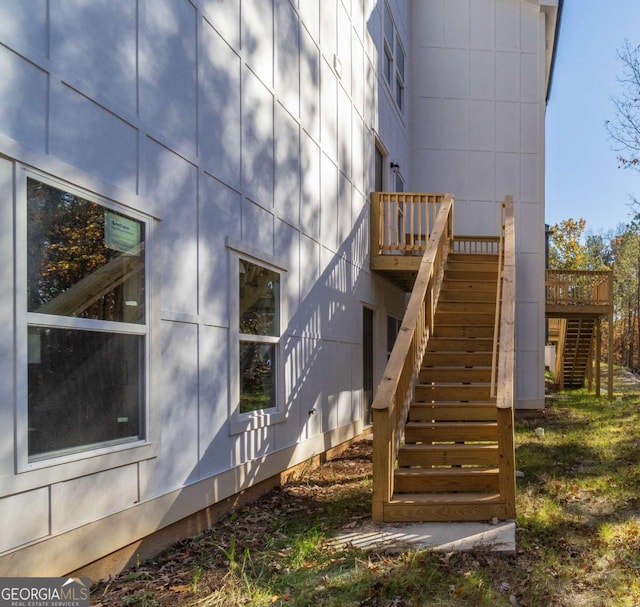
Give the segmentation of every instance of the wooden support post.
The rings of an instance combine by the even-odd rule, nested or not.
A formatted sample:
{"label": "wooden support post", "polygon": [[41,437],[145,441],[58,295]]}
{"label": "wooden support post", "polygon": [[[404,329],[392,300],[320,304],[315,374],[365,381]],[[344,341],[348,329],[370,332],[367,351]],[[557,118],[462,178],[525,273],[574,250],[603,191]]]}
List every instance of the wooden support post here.
{"label": "wooden support post", "polygon": [[506,508],[507,518],[516,518],[516,491],[515,468],[514,419],[513,408],[507,409],[503,409],[497,408],[497,418],[499,433],[498,443],[499,447],[499,483],[501,499],[505,500]]}
{"label": "wooden support post", "polygon": [[608,388],[608,398],[611,403],[613,400],[613,360],[614,338],[614,330],[613,313],[610,313],[608,320]]}
{"label": "wooden support post", "polygon": [[595,366],[595,380],[596,386],[595,390],[597,398],[601,396],[601,371],[600,367],[601,353],[601,341],[602,337],[601,326],[601,319],[597,317],[596,322],[596,343]]}
{"label": "wooden support post", "polygon": [[392,492],[392,482],[393,466],[391,461],[393,446],[393,437],[390,438],[390,421],[389,417],[390,411],[386,409],[373,409],[373,458],[372,467],[373,471],[372,508],[372,518],[374,522],[384,522],[384,505],[390,500]]}
{"label": "wooden support post", "polygon": [[594,348],[594,344],[593,333],[589,349],[587,360],[587,390],[590,394],[593,390],[593,370]]}

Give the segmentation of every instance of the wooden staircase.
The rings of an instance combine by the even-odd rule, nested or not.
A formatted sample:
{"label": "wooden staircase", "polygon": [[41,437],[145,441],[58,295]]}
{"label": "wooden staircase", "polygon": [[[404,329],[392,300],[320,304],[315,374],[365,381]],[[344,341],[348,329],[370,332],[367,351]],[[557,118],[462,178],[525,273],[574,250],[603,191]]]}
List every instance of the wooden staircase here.
{"label": "wooden staircase", "polygon": [[470,255],[450,253],[446,266],[439,301],[436,309],[433,335],[428,342],[405,429],[404,440],[398,451],[397,467],[394,471],[394,495],[386,510],[387,520],[487,520],[494,517],[506,518],[510,515],[500,494],[498,432],[496,400],[490,395],[498,270],[498,255]]}
{"label": "wooden staircase", "polygon": [[[421,257],[401,327],[373,402],[373,468],[372,519],[377,522],[462,521],[515,518],[515,463],[513,418],[515,342],[515,235],[512,197],[506,197],[501,207],[501,221],[498,236],[453,236],[453,196],[427,195],[437,201],[437,214]],[[416,195],[379,193],[373,200],[380,205],[372,226],[372,238],[383,234],[402,196],[412,198]],[[390,272],[406,258],[416,259],[414,254],[388,256],[397,261],[384,267]]]}
{"label": "wooden staircase", "polygon": [[591,318],[569,318],[566,322],[561,372],[563,388],[583,388],[586,377],[593,344],[595,329],[595,320]]}

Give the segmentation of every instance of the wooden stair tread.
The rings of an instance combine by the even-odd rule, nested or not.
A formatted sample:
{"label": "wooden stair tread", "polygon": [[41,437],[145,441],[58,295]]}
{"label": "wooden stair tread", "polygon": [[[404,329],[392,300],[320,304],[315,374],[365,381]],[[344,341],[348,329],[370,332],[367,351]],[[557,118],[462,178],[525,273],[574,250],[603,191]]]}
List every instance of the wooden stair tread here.
{"label": "wooden stair tread", "polygon": [[499,472],[499,468],[473,467],[451,468],[444,467],[440,468],[414,468],[404,467],[394,469],[394,475],[398,477],[453,477],[478,476],[496,476]]}
{"label": "wooden stair tread", "polygon": [[454,452],[464,452],[477,450],[490,451],[498,451],[498,445],[494,444],[474,444],[466,443],[464,444],[435,445],[433,444],[407,444],[401,445],[400,450],[403,451],[414,451],[421,452],[442,451],[445,447],[447,451]]}
{"label": "wooden stair tread", "polygon": [[408,422],[407,426],[420,427],[424,427],[455,428],[465,428],[463,427],[474,428],[496,426],[497,422],[485,421],[474,421],[470,422],[466,421],[452,422],[432,422],[424,421],[422,422]]}
{"label": "wooden stair tread", "polygon": [[482,492],[472,492],[468,493],[450,493],[428,494],[418,493],[394,494],[391,499],[390,503],[419,504],[467,504],[490,503],[498,503],[502,501],[499,493],[495,492],[486,493]]}

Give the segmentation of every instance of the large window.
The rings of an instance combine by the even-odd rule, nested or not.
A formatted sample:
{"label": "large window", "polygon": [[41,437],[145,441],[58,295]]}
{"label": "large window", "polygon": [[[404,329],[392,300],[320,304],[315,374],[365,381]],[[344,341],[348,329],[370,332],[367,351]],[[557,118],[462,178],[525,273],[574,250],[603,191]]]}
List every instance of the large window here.
{"label": "large window", "polygon": [[26,216],[27,398],[27,457],[30,462],[145,438],[145,384],[147,324],[145,253],[146,221],[105,202],[29,176],[26,186]]}

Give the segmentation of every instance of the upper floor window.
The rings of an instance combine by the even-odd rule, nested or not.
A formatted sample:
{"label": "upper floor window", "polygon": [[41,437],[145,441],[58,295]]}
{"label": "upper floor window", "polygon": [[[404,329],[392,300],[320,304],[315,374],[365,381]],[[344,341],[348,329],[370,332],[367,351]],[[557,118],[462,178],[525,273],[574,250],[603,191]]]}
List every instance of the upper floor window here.
{"label": "upper floor window", "polygon": [[390,86],[393,86],[393,54],[394,44],[394,25],[390,10],[387,4],[385,2],[384,9],[384,75],[387,82]]}
{"label": "upper floor window", "polygon": [[145,251],[146,221],[105,202],[28,176],[26,187],[26,261],[27,421],[27,458],[30,462],[145,438],[145,397],[147,322]]}
{"label": "upper floor window", "polygon": [[384,36],[383,69],[384,77],[391,90],[395,100],[396,104],[400,111],[404,111],[405,101],[405,68],[406,54],[402,45],[399,34],[394,22],[389,6],[386,2],[384,5]]}

